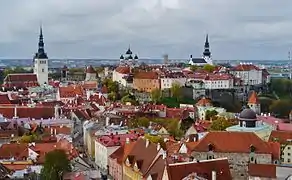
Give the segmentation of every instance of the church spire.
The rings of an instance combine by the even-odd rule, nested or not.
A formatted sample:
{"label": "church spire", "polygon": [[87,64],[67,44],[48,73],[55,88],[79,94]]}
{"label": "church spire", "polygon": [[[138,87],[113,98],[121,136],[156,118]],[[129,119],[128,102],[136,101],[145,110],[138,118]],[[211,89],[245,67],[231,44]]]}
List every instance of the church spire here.
{"label": "church spire", "polygon": [[43,33],[42,26],[40,26],[40,32],[39,36],[38,49],[37,53],[36,53],[34,58],[41,59],[46,59],[48,58],[46,52],[45,54],[44,46],[44,42]]}
{"label": "church spire", "polygon": [[209,57],[210,59],[211,55],[210,48],[208,35],[207,33],[206,38],[204,48],[203,56],[205,57]]}

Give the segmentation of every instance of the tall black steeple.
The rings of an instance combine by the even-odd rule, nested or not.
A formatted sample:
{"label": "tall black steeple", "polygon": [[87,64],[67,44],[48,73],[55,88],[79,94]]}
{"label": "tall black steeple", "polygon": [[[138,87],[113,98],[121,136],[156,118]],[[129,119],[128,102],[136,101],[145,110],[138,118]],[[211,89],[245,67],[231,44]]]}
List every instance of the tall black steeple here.
{"label": "tall black steeple", "polygon": [[44,41],[43,37],[42,26],[40,26],[40,32],[39,39],[38,48],[38,52],[35,54],[34,59],[46,59],[48,58],[46,52],[45,54],[44,45]]}
{"label": "tall black steeple", "polygon": [[210,47],[209,42],[208,35],[207,33],[206,38],[204,48],[203,56],[206,57],[211,57]]}

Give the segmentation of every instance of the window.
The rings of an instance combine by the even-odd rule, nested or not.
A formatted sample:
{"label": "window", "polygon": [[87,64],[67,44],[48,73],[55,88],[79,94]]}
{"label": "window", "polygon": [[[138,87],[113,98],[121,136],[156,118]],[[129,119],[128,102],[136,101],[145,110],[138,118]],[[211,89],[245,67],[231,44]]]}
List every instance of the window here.
{"label": "window", "polygon": [[290,159],[287,159],[287,162],[290,163]]}
{"label": "window", "polygon": [[286,148],[289,150],[292,148],[288,147]]}
{"label": "window", "polygon": [[44,72],[44,69],[42,69],[42,72]]}
{"label": "window", "polygon": [[288,157],[289,156],[292,154],[288,153]]}

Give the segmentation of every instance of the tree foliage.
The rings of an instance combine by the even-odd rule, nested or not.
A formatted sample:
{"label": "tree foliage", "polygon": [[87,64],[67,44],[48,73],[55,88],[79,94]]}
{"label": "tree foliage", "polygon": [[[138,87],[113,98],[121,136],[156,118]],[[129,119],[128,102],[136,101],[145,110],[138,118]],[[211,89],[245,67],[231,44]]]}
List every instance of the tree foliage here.
{"label": "tree foliage", "polygon": [[131,95],[132,94],[129,94],[125,95],[125,96],[121,98],[121,102],[125,104],[127,103],[131,103],[133,105],[137,104],[137,102],[135,96]]}
{"label": "tree foliage", "polygon": [[103,85],[107,87],[109,92],[114,92],[118,93],[119,91],[119,87],[118,82],[116,82],[109,78],[105,79],[104,79],[102,83]]}
{"label": "tree foliage", "polygon": [[273,101],[273,102],[270,106],[270,112],[274,113],[277,117],[284,118],[288,117],[290,112],[292,108],[292,101],[288,99],[289,100],[277,100]]}
{"label": "tree foliage", "polygon": [[233,120],[228,120],[223,117],[216,117],[213,121],[212,119],[212,123],[210,127],[210,130],[217,131],[222,131],[227,130],[225,129],[235,124]]}
{"label": "tree foliage", "polygon": [[190,68],[191,71],[195,72],[199,67],[195,65],[191,65]]}
{"label": "tree foliage", "polygon": [[29,143],[34,142],[42,139],[41,138],[41,137],[36,134],[26,135],[26,134],[22,136],[20,140],[22,143]]}
{"label": "tree foliage", "polygon": [[145,134],[145,136],[143,136],[151,142],[157,144],[159,143],[163,149],[166,149],[166,145],[164,141],[164,138],[160,136],[153,135]]}
{"label": "tree foliage", "polygon": [[184,134],[184,132],[180,129],[179,122],[177,119],[172,119],[167,126],[168,133],[177,139],[180,139]]}
{"label": "tree foliage", "polygon": [[44,180],[53,180],[62,179],[63,173],[70,172],[71,170],[70,160],[69,160],[65,151],[57,149],[58,150],[54,150],[46,154],[45,159],[45,161],[43,167],[41,171],[41,179]]}
{"label": "tree foliage", "polygon": [[215,70],[215,66],[209,64],[205,64],[207,65],[204,65],[203,70],[207,71],[208,72],[213,72]]}
{"label": "tree foliage", "polygon": [[272,79],[271,83],[271,87],[272,91],[276,92],[277,95],[281,97],[290,96],[291,98],[292,90],[292,80],[283,78],[279,78],[281,79]]}
{"label": "tree foliage", "polygon": [[181,95],[181,88],[179,84],[177,83],[173,83],[170,89],[171,95],[171,97],[176,98],[177,102],[178,101],[180,100],[182,96]]}
{"label": "tree foliage", "polygon": [[215,110],[207,110],[205,114],[205,118],[206,120],[210,120],[213,119],[217,114],[218,116],[218,112]]}
{"label": "tree foliage", "polygon": [[156,88],[157,89],[152,90],[151,94],[151,98],[154,103],[155,103],[159,102],[162,96],[162,94],[161,90]]}

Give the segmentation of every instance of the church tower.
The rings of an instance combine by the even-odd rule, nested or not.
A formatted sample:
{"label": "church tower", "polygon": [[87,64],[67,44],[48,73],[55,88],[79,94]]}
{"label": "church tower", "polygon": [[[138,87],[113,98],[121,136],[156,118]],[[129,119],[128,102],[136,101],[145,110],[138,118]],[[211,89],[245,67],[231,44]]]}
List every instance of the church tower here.
{"label": "church tower", "polygon": [[257,95],[255,91],[253,91],[249,98],[248,103],[249,108],[253,110],[256,114],[260,114],[261,112],[260,102],[259,101]]}
{"label": "church tower", "polygon": [[211,55],[209,42],[208,35],[207,33],[204,47],[203,57],[207,63],[212,65],[213,64]]}
{"label": "church tower", "polygon": [[38,47],[38,51],[35,55],[33,60],[34,64],[34,74],[36,74],[39,85],[48,84],[48,58],[46,52],[45,54],[44,46],[43,35],[42,31],[42,27],[40,27],[40,31]]}

